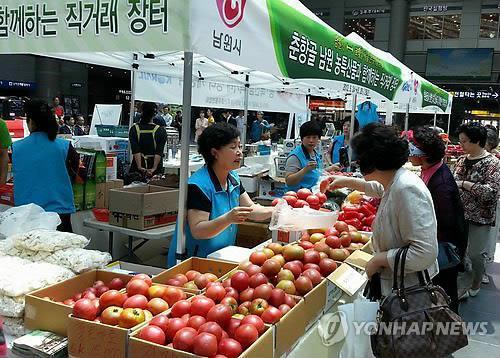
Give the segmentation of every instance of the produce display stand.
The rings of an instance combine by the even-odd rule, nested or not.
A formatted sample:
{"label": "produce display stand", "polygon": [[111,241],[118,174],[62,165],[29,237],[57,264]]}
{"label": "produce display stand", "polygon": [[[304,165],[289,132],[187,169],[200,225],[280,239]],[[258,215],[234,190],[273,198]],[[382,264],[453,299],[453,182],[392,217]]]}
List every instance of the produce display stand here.
{"label": "produce display stand", "polygon": [[[136,230],[110,225],[110,223],[98,221],[94,218],[83,220],[83,226],[103,231],[108,233],[108,251],[113,258],[113,247],[114,233],[123,234],[129,237],[128,242],[128,259],[140,260],[137,257],[134,252],[145,244],[148,240],[164,240],[172,236],[175,230],[175,224],[171,224],[166,226],[143,231]],[[135,238],[144,240],[134,247],[133,242],[134,237]]]}

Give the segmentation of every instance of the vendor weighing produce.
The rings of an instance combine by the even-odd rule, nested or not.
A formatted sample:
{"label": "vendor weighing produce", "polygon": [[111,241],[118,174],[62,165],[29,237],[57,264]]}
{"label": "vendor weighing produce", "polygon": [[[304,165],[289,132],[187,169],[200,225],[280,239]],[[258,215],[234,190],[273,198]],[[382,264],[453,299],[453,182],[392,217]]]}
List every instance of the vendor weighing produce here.
{"label": "vendor weighing produce", "polygon": [[[249,219],[259,221],[269,219],[274,208],[261,206],[253,202],[245,191],[235,170],[239,168],[243,157],[239,131],[232,125],[225,123],[217,123],[205,129],[198,139],[198,151],[204,158],[206,165],[201,168],[190,177],[188,183],[187,214],[187,222],[185,228],[187,256],[205,257],[211,253],[227,246],[234,245],[237,232],[237,225]],[[169,266],[175,265],[178,227],[170,245],[168,261]]]}
{"label": "vendor weighing produce", "polygon": [[[320,141],[322,133],[320,126],[316,122],[308,121],[300,127],[301,146],[296,147],[288,156],[286,164],[286,182],[288,190],[297,191],[302,188],[310,189],[317,184],[322,172],[323,162],[322,155],[315,150]],[[327,171],[337,171],[341,168],[335,165],[325,169]]]}

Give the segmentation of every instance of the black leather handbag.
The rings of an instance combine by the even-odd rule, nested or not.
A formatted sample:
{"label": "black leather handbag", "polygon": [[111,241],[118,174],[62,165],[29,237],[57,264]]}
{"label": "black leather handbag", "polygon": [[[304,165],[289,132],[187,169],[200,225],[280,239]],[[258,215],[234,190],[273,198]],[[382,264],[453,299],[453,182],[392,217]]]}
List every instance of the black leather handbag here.
{"label": "black leather handbag", "polygon": [[[387,358],[392,357],[424,357],[429,358],[444,357],[469,344],[464,323],[460,316],[453,312],[449,307],[450,299],[442,288],[433,284],[430,279],[428,271],[418,272],[419,284],[406,288],[404,284],[405,261],[408,247],[398,249],[395,259],[393,285],[393,290],[380,304],[377,321],[377,328],[371,336],[371,343],[373,354],[377,357]],[[398,272],[400,276],[398,285]]]}

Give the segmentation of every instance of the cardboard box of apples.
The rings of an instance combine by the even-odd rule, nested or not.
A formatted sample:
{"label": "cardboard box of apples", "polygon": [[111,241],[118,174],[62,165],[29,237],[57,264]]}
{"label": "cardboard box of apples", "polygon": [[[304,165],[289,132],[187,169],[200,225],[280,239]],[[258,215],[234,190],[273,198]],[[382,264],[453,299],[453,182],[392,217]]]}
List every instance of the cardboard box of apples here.
{"label": "cardboard box of apples", "polygon": [[111,289],[103,293],[97,298],[93,298],[90,291],[85,292],[82,297],[74,303],[72,314],[69,318],[68,327],[68,334],[69,344],[68,351],[71,356],[80,357],[114,356],[119,357],[125,356],[129,336],[131,329],[150,320],[155,316],[166,311],[177,302],[186,299],[193,295],[185,292],[180,288],[153,284],[151,278],[145,274],[138,274],[131,278],[123,290]]}

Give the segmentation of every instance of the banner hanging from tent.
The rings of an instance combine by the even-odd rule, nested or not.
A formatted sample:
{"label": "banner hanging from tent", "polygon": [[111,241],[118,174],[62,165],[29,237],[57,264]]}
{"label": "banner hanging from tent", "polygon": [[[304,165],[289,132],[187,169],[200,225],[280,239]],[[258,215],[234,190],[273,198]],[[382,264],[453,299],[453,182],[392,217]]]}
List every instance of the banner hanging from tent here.
{"label": "banner hanging from tent", "polygon": [[[193,81],[192,102],[192,106],[212,108],[244,109],[244,86],[198,79]],[[136,72],[135,87],[135,95],[137,100],[149,101],[173,104],[182,104],[183,82],[182,78],[141,71]],[[249,110],[256,110],[287,113],[292,112],[302,112],[306,110],[306,95],[296,94],[260,88],[249,88]]]}

